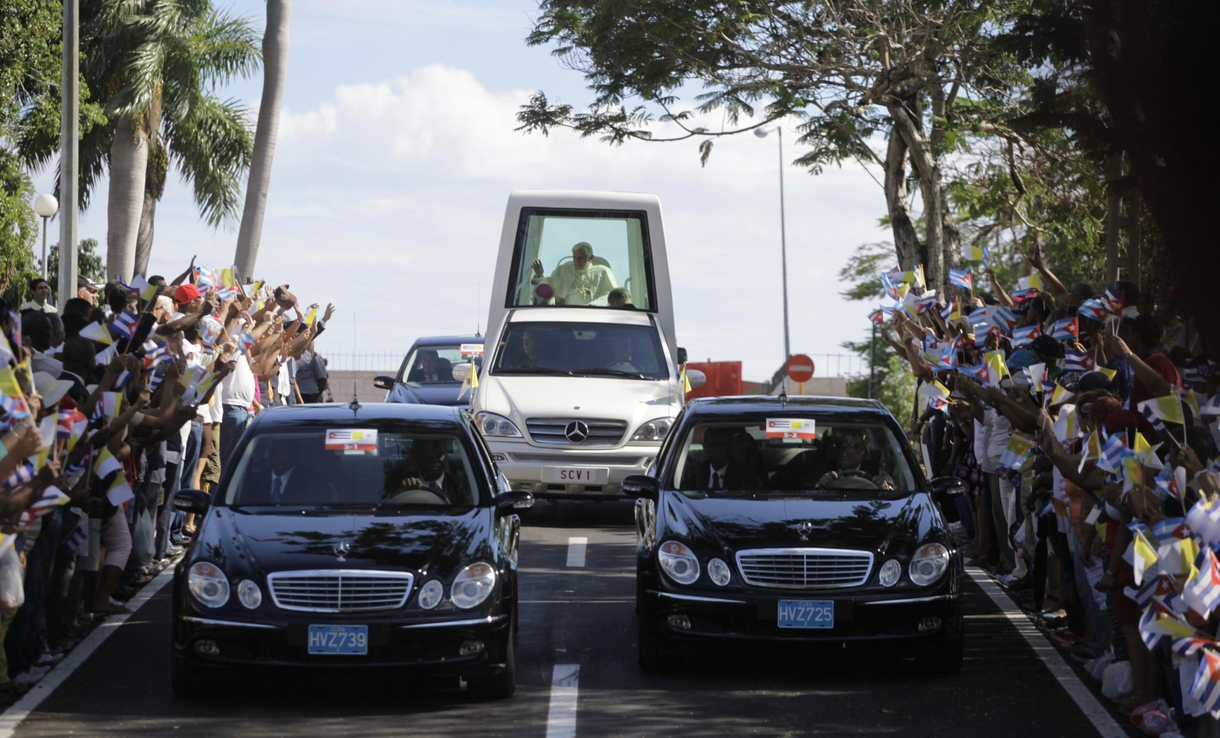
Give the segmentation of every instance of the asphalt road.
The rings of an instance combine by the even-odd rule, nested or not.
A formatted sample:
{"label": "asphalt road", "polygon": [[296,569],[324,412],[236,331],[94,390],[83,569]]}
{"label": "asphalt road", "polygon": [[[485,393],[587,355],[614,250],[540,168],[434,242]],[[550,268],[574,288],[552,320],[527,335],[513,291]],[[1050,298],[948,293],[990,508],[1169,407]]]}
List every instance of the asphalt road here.
{"label": "asphalt road", "polygon": [[[481,703],[468,700],[456,686],[382,677],[336,679],[305,674],[288,678],[249,675],[218,696],[197,700],[175,699],[169,685],[170,587],[165,587],[124,623],[15,729],[18,736],[113,735],[371,736],[424,735],[532,736],[595,735],[783,735],[1024,736],[1096,735],[1099,731],[1039,657],[1035,649],[975,582],[966,583],[967,646],[965,667],[957,677],[928,677],[916,665],[875,653],[741,649],[688,659],[677,672],[645,676],[635,664],[634,587],[634,531],[629,504],[563,504],[557,509],[540,503],[522,531],[520,583],[522,592],[517,694],[508,701]],[[582,567],[570,538],[587,538]]]}

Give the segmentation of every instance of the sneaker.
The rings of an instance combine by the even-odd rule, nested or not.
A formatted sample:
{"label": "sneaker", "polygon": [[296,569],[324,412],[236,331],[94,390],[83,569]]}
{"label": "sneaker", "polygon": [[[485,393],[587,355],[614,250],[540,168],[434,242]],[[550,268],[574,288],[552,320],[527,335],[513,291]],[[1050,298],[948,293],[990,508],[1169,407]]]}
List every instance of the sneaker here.
{"label": "sneaker", "polygon": [[54,665],[63,660],[64,656],[62,653],[57,653],[48,651],[41,654],[35,662],[35,665],[42,666]]}
{"label": "sneaker", "polygon": [[18,690],[25,690],[36,684],[50,672],[51,668],[48,666],[33,666],[24,672],[16,676],[12,681]]}
{"label": "sneaker", "polygon": [[167,552],[168,557],[172,558],[177,556],[183,553],[186,549],[181,545],[174,544],[170,547]]}

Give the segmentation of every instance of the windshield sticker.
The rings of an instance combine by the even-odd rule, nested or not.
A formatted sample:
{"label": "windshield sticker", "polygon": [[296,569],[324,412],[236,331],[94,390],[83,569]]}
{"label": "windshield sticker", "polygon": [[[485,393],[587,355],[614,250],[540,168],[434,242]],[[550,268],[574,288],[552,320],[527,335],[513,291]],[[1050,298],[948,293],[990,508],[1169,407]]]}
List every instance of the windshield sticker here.
{"label": "windshield sticker", "polygon": [[460,352],[462,356],[482,356],[484,352],[484,344],[479,343],[477,344],[460,344]]}
{"label": "windshield sticker", "polygon": [[374,429],[338,429],[326,431],[325,450],[330,451],[341,451],[349,455],[377,455],[378,451],[377,441],[378,431]]}
{"label": "windshield sticker", "polygon": [[786,442],[798,442],[804,440],[812,440],[816,438],[815,423],[813,419],[782,418],[778,419],[767,419],[765,429],[767,439],[782,439]]}

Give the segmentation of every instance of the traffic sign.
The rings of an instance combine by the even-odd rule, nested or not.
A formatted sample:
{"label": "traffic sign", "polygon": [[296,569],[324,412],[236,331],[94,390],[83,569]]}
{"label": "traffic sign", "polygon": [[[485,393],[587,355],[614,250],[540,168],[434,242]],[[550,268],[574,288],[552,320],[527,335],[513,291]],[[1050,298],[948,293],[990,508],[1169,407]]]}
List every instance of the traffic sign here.
{"label": "traffic sign", "polygon": [[789,358],[786,365],[787,375],[791,380],[800,384],[805,382],[812,378],[814,374],[815,366],[811,357],[801,354],[797,354]]}

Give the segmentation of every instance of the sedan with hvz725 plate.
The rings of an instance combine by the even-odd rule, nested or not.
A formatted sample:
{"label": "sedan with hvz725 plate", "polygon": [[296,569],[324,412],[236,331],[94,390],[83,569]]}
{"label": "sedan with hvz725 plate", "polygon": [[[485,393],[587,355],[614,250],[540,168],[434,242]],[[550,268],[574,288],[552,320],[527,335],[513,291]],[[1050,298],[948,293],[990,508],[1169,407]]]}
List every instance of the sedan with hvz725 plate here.
{"label": "sedan with hvz725 plate", "polygon": [[876,402],[842,398],[781,397],[694,399],[677,419],[651,473],[624,479],[623,492],[637,498],[637,602],[639,662],[646,671],[662,667],[680,649],[733,641],[810,642],[885,642],[907,645],[934,671],[955,672],[962,664],[961,557],[946,530],[939,503],[960,490],[961,481],[950,477],[926,482],[896,421]]}
{"label": "sedan with hvz725 plate", "polygon": [[337,669],[391,668],[466,679],[470,692],[490,698],[511,696],[515,688],[515,636],[517,624],[517,547],[520,521],[514,510],[532,504],[529,492],[511,491],[496,470],[467,413],[455,408],[396,404],[362,405],[318,405],[276,408],[260,414],[243,437],[213,499],[196,489],[178,492],[177,506],[204,515],[195,541],[174,571],[172,685],[178,695],[191,696],[216,684],[222,674],[248,668]]}

